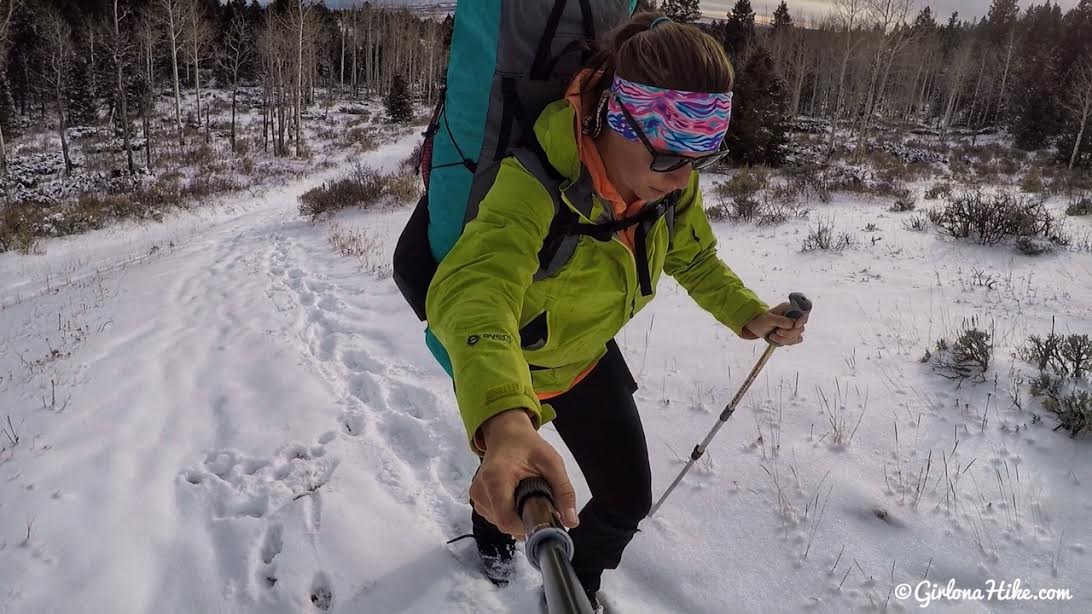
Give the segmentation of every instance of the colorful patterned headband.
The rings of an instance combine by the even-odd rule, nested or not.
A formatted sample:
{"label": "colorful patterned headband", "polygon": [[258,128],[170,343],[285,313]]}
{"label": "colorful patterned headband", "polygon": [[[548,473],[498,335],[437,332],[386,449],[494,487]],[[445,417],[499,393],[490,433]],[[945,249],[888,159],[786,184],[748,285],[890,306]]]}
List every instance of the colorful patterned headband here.
{"label": "colorful patterned headband", "polygon": [[607,122],[611,128],[629,140],[638,142],[639,138],[625,118],[619,103],[625,106],[651,144],[659,151],[683,154],[705,154],[718,151],[727,131],[730,120],[732,93],[708,93],[666,89],[633,82],[616,76],[611,86],[607,110]]}

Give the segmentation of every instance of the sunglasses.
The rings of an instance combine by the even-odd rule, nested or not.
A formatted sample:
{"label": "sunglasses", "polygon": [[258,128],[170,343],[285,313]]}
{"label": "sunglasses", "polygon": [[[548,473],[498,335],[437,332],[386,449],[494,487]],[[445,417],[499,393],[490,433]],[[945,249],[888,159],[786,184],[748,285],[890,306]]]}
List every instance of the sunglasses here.
{"label": "sunglasses", "polygon": [[729,153],[723,141],[719,151],[698,156],[691,156],[668,152],[663,152],[654,147],[640,128],[624,104],[619,99],[617,102],[627,123],[636,134],[641,142],[652,157],[650,168],[653,172],[665,173],[674,171],[688,164],[695,170],[702,170],[710,167],[720,161]]}

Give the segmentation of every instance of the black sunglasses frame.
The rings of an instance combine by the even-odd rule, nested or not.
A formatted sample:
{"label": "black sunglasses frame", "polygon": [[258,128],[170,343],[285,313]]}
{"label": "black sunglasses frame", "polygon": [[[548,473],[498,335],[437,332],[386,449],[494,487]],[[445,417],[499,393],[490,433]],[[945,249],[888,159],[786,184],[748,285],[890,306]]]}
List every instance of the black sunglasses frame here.
{"label": "black sunglasses frame", "polygon": [[[617,100],[618,105],[631,129],[635,132],[643,145],[652,157],[650,168],[653,172],[665,173],[674,171],[690,163],[694,170],[702,170],[710,167],[718,162],[727,155],[728,151],[723,142],[720,151],[700,156],[689,156],[681,154],[660,151],[653,146],[621,100]],[[665,158],[675,159],[668,163]]]}

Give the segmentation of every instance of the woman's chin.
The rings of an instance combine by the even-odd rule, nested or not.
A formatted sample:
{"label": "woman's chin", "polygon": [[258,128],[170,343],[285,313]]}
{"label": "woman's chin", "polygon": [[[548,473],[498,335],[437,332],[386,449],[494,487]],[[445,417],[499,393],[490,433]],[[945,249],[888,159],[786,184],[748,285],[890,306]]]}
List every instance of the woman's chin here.
{"label": "woman's chin", "polygon": [[651,186],[648,186],[644,191],[644,193],[639,195],[639,197],[646,201],[653,201],[660,198],[664,196],[667,192]]}

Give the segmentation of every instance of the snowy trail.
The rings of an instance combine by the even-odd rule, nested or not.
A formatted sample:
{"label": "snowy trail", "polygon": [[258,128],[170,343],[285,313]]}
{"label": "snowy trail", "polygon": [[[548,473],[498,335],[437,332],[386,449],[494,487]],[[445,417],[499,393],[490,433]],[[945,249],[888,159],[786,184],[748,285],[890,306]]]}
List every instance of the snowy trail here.
{"label": "snowy trail", "polygon": [[[11,415],[21,442],[0,453],[0,612],[527,612],[538,608],[537,575],[520,555],[514,585],[499,591],[473,571],[474,554],[468,540],[446,550],[443,541],[469,530],[466,490],[478,462],[468,453],[449,381],[427,352],[417,323],[390,279],[379,278],[330,246],[330,226],[300,220],[295,197],[340,171],[336,168],[254,199],[245,199],[199,217],[51,242],[45,257],[0,256],[0,421]],[[887,241],[839,254],[799,254],[800,220],[775,229],[719,224],[722,256],[768,300],[794,289],[809,293],[818,308],[805,345],[777,353],[728,426],[657,517],[644,523],[619,569],[605,578],[606,601],[621,612],[880,611],[894,583],[929,579],[974,588],[991,578],[1075,590],[1073,602],[954,602],[929,608],[958,612],[1086,612],[1092,597],[1078,582],[1092,567],[1089,441],[1071,439],[1002,402],[1009,372],[1021,365],[1008,354],[1028,334],[1045,334],[1054,315],[1066,332],[1092,332],[1092,288],[1082,283],[1092,267],[1088,254],[1063,253],[1038,262],[899,230],[899,219],[865,202],[830,205],[842,218],[875,220]],[[658,300],[618,337],[641,388],[636,396],[648,434],[656,496],[682,465],[682,455],[703,436],[762,348],[733,338],[667,281]],[[996,317],[998,381],[957,387],[917,362],[921,351],[966,315]],[[340,214],[335,223],[367,230],[387,259],[408,209]],[[390,168],[410,152],[409,138],[369,155],[369,163]],[[860,430],[846,446],[833,444],[830,420],[852,424],[861,416]],[[951,500],[939,482],[940,458],[960,472]],[[996,275],[996,289],[967,283],[972,267]],[[932,474],[917,503],[913,483],[932,455]],[[562,452],[583,502],[589,493],[570,455]],[[918,611],[915,601],[890,599],[890,611]]]}
{"label": "snowy trail", "polygon": [[[453,529],[439,521],[466,515],[460,487],[473,470],[473,459],[452,447],[463,438],[450,410],[439,415],[434,394],[422,384],[424,349],[409,360],[398,359],[401,342],[390,339],[378,315],[405,312],[391,284],[360,284],[360,269],[330,249],[324,227],[300,221],[294,196],[312,182],[266,199],[270,203],[195,232],[185,243],[126,267],[89,264],[55,292],[25,292],[26,284],[10,284],[5,319],[26,317],[26,341],[43,314],[81,301],[91,278],[106,298],[80,314],[95,321],[78,327],[97,330],[75,344],[63,363],[79,364],[63,413],[30,412],[16,423],[21,433],[35,435],[33,455],[48,456],[48,465],[14,452],[7,490],[16,482],[25,495],[0,505],[0,510],[15,503],[33,519],[33,537],[16,557],[0,557],[5,586],[0,611],[60,611],[299,612],[301,607],[352,611],[352,603],[411,604],[421,596],[420,575],[458,578],[454,559],[439,547]],[[78,602],[59,601],[56,594],[34,578],[62,568],[83,585]],[[23,518],[5,513],[4,535],[16,535]],[[412,142],[386,151],[395,161],[408,154]],[[63,521],[69,513],[81,516],[78,523]],[[43,372],[26,383],[57,376]],[[472,586],[485,581],[471,576],[463,579]],[[436,591],[464,590],[455,583]]]}

